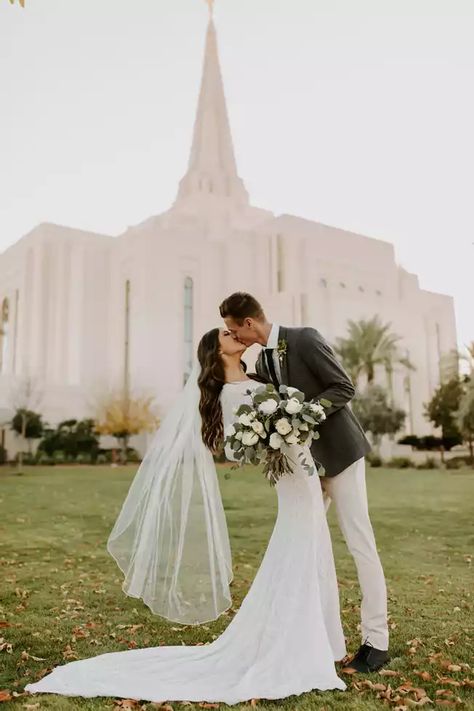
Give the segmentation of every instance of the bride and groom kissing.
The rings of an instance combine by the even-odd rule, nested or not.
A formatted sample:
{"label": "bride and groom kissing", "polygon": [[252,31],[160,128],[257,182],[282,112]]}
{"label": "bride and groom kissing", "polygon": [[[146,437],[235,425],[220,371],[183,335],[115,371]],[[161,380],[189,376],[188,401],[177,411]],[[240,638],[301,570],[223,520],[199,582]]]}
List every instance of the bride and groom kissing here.
{"label": "bride and groom kissing", "polygon": [[[123,591],[129,596],[141,598],[155,614],[183,624],[194,625],[212,621],[231,608],[232,561],[227,527],[213,456],[224,444],[224,432],[234,424],[237,410],[263,382],[296,387],[308,398],[330,401],[319,438],[311,443],[311,453],[320,476],[310,476],[303,464],[296,464],[292,473],[279,479],[275,487],[278,499],[278,515],[263,560],[246,597],[224,632],[210,644],[197,646],[164,646],[109,653],[59,666],[38,682],[26,686],[26,691],[88,697],[111,696],[153,701],[201,701],[233,704],[255,698],[279,699],[313,690],[343,690],[347,687],[334,666],[347,655],[341,622],[337,580],[323,494],[334,506],[339,526],[356,565],[362,595],[361,614],[362,645],[347,665],[360,674],[376,671],[389,661],[386,586],[369,516],[365,478],[365,457],[371,446],[348,404],[354,395],[354,386],[322,335],[314,328],[286,328],[268,321],[261,305],[249,294],[238,292],[225,299],[219,309],[226,328],[215,328],[204,335],[199,344],[196,362],[185,387],[161,425],[133,481],[106,546],[124,574]],[[241,358],[247,347],[256,344],[263,346],[256,363],[256,375],[248,374]]]}

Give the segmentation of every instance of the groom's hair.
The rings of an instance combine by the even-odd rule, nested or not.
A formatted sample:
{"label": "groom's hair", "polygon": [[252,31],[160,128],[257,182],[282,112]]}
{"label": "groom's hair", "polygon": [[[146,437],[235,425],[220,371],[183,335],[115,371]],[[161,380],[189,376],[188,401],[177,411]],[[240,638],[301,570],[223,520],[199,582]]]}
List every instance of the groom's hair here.
{"label": "groom's hair", "polygon": [[219,310],[222,318],[231,317],[236,323],[242,324],[245,318],[252,318],[259,321],[265,321],[266,319],[263,309],[259,302],[250,294],[243,292],[235,292],[224,300],[221,304]]}

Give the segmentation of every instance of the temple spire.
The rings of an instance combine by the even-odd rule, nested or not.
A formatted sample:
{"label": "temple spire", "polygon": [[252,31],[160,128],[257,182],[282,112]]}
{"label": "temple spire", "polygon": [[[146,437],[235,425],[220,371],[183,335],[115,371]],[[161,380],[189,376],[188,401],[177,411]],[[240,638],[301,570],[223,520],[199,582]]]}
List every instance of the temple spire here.
{"label": "temple spire", "polygon": [[198,198],[202,199],[206,196],[225,198],[237,205],[248,205],[248,195],[242,180],[238,176],[219,60],[216,31],[212,17],[213,0],[206,0],[209,6],[210,14],[207,32],[203,70],[191,151],[187,172],[180,183],[177,202]]}

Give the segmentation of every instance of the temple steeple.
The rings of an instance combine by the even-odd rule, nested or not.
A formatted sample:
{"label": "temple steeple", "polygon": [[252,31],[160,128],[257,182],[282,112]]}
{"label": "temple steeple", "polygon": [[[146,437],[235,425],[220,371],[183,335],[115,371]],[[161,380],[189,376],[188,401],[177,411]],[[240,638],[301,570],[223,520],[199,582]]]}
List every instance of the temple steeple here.
{"label": "temple steeple", "polygon": [[248,194],[240,177],[238,176],[219,60],[216,33],[212,15],[213,4],[211,0],[207,0],[210,12],[206,41],[203,71],[191,151],[187,173],[180,182],[176,206],[185,202],[204,206],[214,197],[235,207],[248,206]]}

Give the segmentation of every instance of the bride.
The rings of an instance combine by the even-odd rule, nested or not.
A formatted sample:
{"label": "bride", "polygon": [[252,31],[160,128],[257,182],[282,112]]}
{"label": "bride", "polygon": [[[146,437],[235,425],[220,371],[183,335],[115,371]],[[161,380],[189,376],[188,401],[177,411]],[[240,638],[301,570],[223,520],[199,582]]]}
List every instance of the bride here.
{"label": "bride", "polygon": [[[250,590],[226,630],[212,644],[201,646],[164,646],[109,653],[59,666],[38,682],[26,685],[26,691],[86,697],[109,696],[152,701],[203,701],[233,704],[255,698],[278,699],[312,690],[346,689],[344,683],[336,674],[334,662],[345,657],[345,642],[340,620],[337,580],[319,478],[310,475],[297,463],[292,473],[277,482],[278,514],[268,547]],[[232,605],[229,588],[232,578],[230,547],[212,452],[222,445],[225,429],[233,423],[237,406],[249,400],[248,392],[259,385],[246,375],[240,358],[246,347],[234,339],[229,331],[216,329],[205,334],[198,347],[198,361],[182,393],[164,421],[136,475],[108,541],[108,549],[124,573],[123,591],[130,596],[142,598],[154,613],[183,624],[198,624],[215,619]],[[296,450],[292,459],[298,462]]]}

